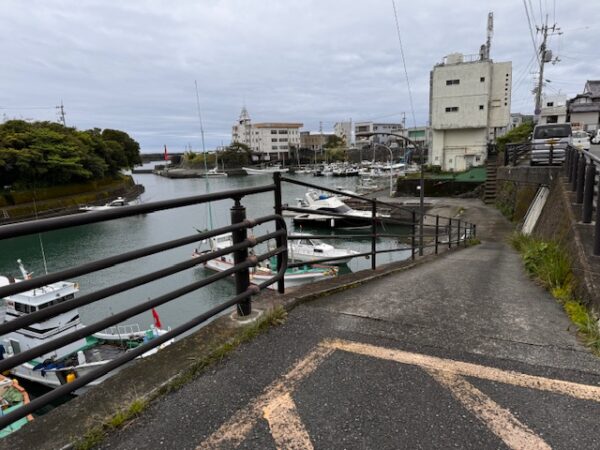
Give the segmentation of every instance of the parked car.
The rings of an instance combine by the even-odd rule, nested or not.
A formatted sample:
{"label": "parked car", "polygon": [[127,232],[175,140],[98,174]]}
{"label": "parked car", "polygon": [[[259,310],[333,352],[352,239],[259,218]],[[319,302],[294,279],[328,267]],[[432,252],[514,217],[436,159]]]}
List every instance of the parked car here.
{"label": "parked car", "polygon": [[592,136],[591,143],[594,144],[600,144],[600,129],[598,129],[593,137]]}
{"label": "parked car", "polygon": [[530,163],[532,166],[538,164],[550,164],[550,155],[552,150],[552,164],[561,164],[565,158],[565,151],[568,145],[572,145],[572,128],[570,123],[563,123],[559,124],[542,124],[536,125],[533,131],[531,142],[531,158]]}
{"label": "parked car", "polygon": [[572,146],[580,148],[586,150],[590,150],[590,138],[588,134],[584,131],[574,131],[572,135]]}

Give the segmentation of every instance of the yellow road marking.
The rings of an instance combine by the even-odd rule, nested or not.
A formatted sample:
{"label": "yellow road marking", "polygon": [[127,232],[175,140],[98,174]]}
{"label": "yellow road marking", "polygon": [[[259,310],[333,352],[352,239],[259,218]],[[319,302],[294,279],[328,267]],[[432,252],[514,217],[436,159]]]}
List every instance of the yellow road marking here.
{"label": "yellow road marking", "polygon": [[264,418],[268,421],[272,436],[275,442],[277,449],[296,450],[313,450],[313,446],[311,442],[310,437],[299,416],[294,402],[289,393],[286,393],[272,401],[268,406],[263,409]]}
{"label": "yellow road marking", "polygon": [[427,370],[434,379],[450,390],[453,397],[480,420],[511,449],[530,450],[551,450],[550,446],[525,425],[520,422],[509,410],[502,407],[460,376],[449,372]]}
{"label": "yellow road marking", "polygon": [[334,352],[334,349],[318,346],[299,362],[284,376],[270,385],[255,399],[245,407],[239,410],[217,430],[198,446],[197,450],[220,448],[227,444],[234,448],[242,443],[255,424],[262,415],[262,411],[279,398],[294,391],[297,385],[315,370],[324,359]]}
{"label": "yellow road marking", "polygon": [[584,400],[600,402],[600,387],[530,375],[486,366],[430,356],[382,347],[378,347],[371,345],[335,339],[325,341],[320,344],[324,347],[398,362],[405,364],[418,366],[426,370],[441,371],[453,373],[459,375],[487,380],[526,388],[551,392]]}

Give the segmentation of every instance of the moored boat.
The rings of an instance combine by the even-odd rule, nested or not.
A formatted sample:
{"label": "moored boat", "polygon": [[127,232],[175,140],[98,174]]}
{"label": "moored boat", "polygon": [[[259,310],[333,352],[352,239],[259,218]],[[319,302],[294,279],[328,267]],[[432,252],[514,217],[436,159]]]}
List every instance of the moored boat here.
{"label": "moored boat", "polygon": [[[130,325],[132,332],[118,330],[110,337],[110,331],[90,335],[13,368],[10,372],[19,377],[51,387],[57,387],[73,379],[84,375],[114,359],[123,353],[167,332],[161,328],[160,322],[155,315],[155,323],[147,330],[140,330],[138,325]],[[0,337],[0,341],[8,357],[86,327],[81,323],[78,308],[68,311]],[[79,290],[78,283],[60,281],[4,298],[4,308],[0,317],[0,322],[6,322],[51,306],[74,299]],[[145,353],[141,357],[146,357],[171,344],[174,340],[169,340],[160,346]],[[22,281],[14,278],[0,276],[0,286]],[[116,372],[112,372],[91,382],[88,386],[97,385]],[[26,271],[22,263],[18,260],[23,279],[29,279],[32,275]]]}
{"label": "moored boat", "polygon": [[351,260],[353,256],[360,253],[354,250],[337,248],[329,244],[327,244],[317,239],[311,238],[307,236],[302,239],[290,239],[288,242],[288,254],[290,259],[305,262],[309,262],[323,258],[339,258],[325,263],[330,264],[339,265],[346,264]]}
{"label": "moored boat", "polygon": [[[18,381],[4,376],[5,375],[0,375],[0,402],[1,414],[5,415],[12,412],[18,408],[29,403],[30,400],[27,392],[23,387],[19,385]],[[0,430],[0,439],[18,430],[29,422],[33,420],[32,415],[27,415],[27,416],[17,420],[6,427]]]}
{"label": "moored boat", "polygon": [[83,206],[78,209],[81,211],[100,211],[112,209],[130,205],[123,197],[117,197],[117,198],[106,204],[98,206]]}
{"label": "moored boat", "polygon": [[[308,265],[304,267],[287,269],[284,276],[285,284],[288,287],[293,287],[335,277],[338,273],[338,267],[324,266]],[[276,261],[273,257],[269,262],[263,265],[259,265],[249,271],[251,284],[259,284],[272,278],[276,273]],[[226,233],[209,239],[209,249],[204,250],[196,249],[192,252],[192,257],[198,257],[209,252],[229,247],[233,245],[233,239],[231,233]],[[234,264],[232,253],[208,261],[203,264],[206,268],[214,271],[221,272],[230,269]],[[268,289],[277,289],[276,283],[269,285]]]}
{"label": "moored boat", "polygon": [[241,168],[249,175],[259,175],[272,174],[276,172],[285,173],[289,171],[289,169],[287,168],[282,168],[278,166],[271,166],[273,167],[268,167],[261,169],[245,167]]}

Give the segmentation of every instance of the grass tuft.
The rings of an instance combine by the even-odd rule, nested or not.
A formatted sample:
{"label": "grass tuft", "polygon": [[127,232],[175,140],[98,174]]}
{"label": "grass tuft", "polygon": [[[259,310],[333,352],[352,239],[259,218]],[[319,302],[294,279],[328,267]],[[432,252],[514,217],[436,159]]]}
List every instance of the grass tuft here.
{"label": "grass tuft", "polygon": [[287,312],[283,307],[277,306],[265,314],[263,318],[243,328],[233,337],[228,341],[217,346],[204,357],[196,360],[188,370],[173,379],[148,398],[137,398],[128,405],[114,414],[100,421],[101,423],[89,429],[81,439],[75,441],[73,445],[76,450],[89,450],[99,445],[109,432],[116,430],[137,417],[147,408],[151,401],[161,396],[174,391],[180,388],[192,380],[205,369],[209,366],[222,360],[240,345],[253,339],[273,326],[278,326],[284,323],[287,318]]}
{"label": "grass tuft", "polygon": [[509,239],[515,249],[521,253],[525,267],[529,274],[543,284],[546,288],[562,305],[569,318],[575,325],[584,342],[596,355],[600,356],[600,331],[598,317],[581,302],[575,298],[574,283],[571,262],[564,248],[558,243],[554,241],[545,241],[519,233],[514,233]]}

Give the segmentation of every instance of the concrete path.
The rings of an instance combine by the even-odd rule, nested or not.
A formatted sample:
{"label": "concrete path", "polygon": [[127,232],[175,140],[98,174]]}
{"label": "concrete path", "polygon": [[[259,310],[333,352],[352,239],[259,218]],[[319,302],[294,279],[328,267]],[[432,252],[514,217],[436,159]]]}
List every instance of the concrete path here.
{"label": "concrete path", "polygon": [[234,354],[180,390],[155,402],[139,419],[110,437],[102,446],[108,449],[178,448],[338,449],[458,448],[495,449],[600,448],[600,435],[597,424],[600,413],[600,361],[579,344],[570,324],[555,300],[526,277],[519,257],[503,240],[510,227],[495,211],[475,201],[464,213],[466,219],[479,223],[484,242],[479,246],[446,254],[427,264],[293,309],[287,322],[237,350]]}

